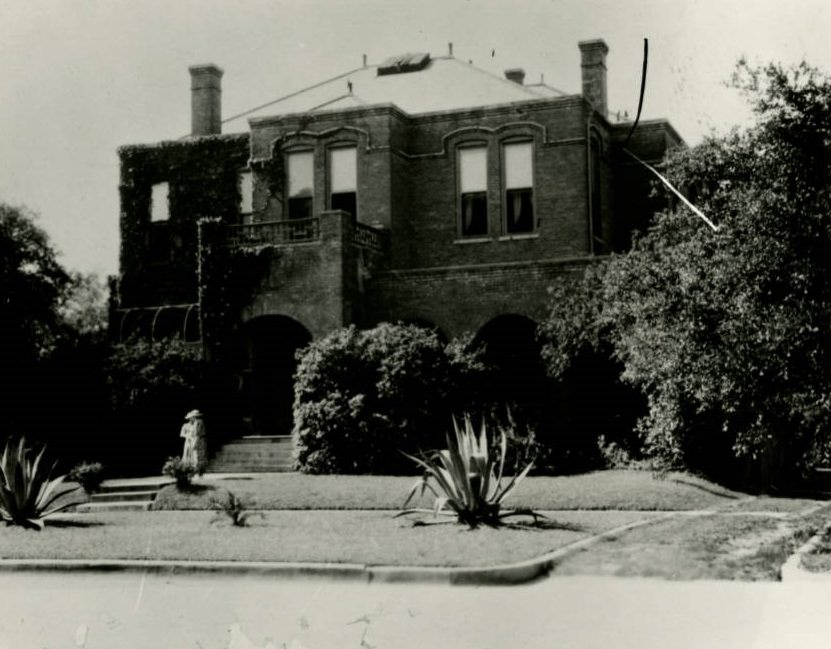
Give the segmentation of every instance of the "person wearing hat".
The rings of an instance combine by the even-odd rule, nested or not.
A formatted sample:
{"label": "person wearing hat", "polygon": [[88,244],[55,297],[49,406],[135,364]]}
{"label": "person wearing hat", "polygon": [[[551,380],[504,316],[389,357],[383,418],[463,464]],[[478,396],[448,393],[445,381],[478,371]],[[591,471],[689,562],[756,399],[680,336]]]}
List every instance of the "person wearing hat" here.
{"label": "person wearing hat", "polygon": [[185,439],[182,457],[184,463],[195,468],[200,475],[204,472],[207,462],[206,432],[204,422],[200,410],[192,410],[185,415],[185,422],[180,431],[180,437]]}

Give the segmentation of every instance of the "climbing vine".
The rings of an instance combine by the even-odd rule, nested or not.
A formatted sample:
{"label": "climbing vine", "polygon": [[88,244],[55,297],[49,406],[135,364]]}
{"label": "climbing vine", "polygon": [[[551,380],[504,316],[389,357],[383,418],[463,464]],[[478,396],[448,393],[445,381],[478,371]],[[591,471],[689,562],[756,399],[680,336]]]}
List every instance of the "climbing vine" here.
{"label": "climbing vine", "polygon": [[227,360],[226,347],[240,323],[242,310],[249,305],[266,274],[276,249],[269,246],[247,247],[232,247],[227,244],[227,225],[217,218],[199,220],[199,243],[198,282],[203,346],[209,359],[221,361]]}
{"label": "climbing vine", "polygon": [[[247,134],[204,137],[146,145],[125,146],[119,149],[121,164],[121,293],[127,305],[172,302],[187,303],[196,301],[198,290],[196,260],[198,252],[196,225],[200,218],[215,217],[227,222],[236,221],[240,203],[239,171],[247,165],[249,153],[249,138]],[[162,182],[168,182],[169,220],[157,223],[150,223],[152,185]]]}

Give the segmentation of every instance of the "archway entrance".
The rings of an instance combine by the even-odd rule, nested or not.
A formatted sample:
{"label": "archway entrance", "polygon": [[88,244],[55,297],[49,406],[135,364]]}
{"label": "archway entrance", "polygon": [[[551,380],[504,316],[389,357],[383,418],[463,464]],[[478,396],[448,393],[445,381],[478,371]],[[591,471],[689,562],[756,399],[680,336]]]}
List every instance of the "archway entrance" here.
{"label": "archway entrance", "polygon": [[533,426],[541,434],[545,434],[544,428],[550,423],[547,411],[550,400],[550,385],[540,354],[540,347],[536,337],[536,323],[527,317],[510,314],[496,317],[484,325],[476,337],[475,342],[483,345],[485,362],[495,369],[488,396],[492,403],[508,405],[516,417],[523,419],[523,423]]}
{"label": "archway entrance", "polygon": [[285,316],[260,316],[244,324],[241,337],[240,362],[242,414],[246,435],[290,435],[292,429],[293,377],[297,364],[295,353],[311,341],[311,334],[297,321]]}

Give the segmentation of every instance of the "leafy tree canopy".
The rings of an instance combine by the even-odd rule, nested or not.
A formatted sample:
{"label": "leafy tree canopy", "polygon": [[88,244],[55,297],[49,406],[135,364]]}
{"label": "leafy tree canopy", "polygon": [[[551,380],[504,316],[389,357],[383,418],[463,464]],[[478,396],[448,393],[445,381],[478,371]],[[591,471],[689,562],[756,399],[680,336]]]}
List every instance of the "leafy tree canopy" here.
{"label": "leafy tree canopy", "polygon": [[59,321],[58,307],[65,290],[70,282],[70,277],[59,263],[47,235],[35,222],[36,216],[28,209],[0,203],[0,345],[5,366],[12,368],[20,364],[30,364],[47,352],[56,334]]}
{"label": "leafy tree canopy", "polygon": [[756,459],[774,469],[786,460],[807,466],[828,460],[831,429],[831,134],[831,79],[805,63],[789,70],[777,65],[754,67],[740,61],[732,84],[749,99],[757,119],[752,127],[709,139],[694,148],[677,151],[668,159],[667,174],[719,228],[715,233],[683,206],[657,216],[648,232],[635,240],[631,251],[590,269],[582,286],[554,288],[553,315],[542,329],[550,370],[560,372],[576,348],[608,344],[624,366],[624,379],[640,387],[649,399],[649,414],[640,424],[649,451],[671,463],[703,466],[714,456]]}

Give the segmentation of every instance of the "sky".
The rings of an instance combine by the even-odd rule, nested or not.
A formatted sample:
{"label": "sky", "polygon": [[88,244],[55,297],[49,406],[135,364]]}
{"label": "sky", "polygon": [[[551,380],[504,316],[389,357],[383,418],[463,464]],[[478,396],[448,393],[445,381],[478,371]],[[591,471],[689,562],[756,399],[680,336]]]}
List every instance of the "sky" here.
{"label": "sky", "polygon": [[0,201],[32,208],[69,269],[108,275],[118,270],[118,146],[187,136],[190,126],[189,65],[211,62],[223,67],[223,116],[227,117],[361,65],[363,53],[372,64],[402,52],[423,51],[442,56],[452,41],[455,56],[500,75],[507,68],[523,67],[527,84],[540,80],[569,93],[580,93],[580,63],[577,41],[602,37],[608,45],[608,100],[611,113],[637,110],[644,38],[649,38],[649,66],[643,119],[667,117],[691,146],[710,133],[721,133],[752,118],[741,97],[726,86],[736,61],[796,63],[803,60],[831,72],[831,3],[821,0],[437,0],[0,0]]}

